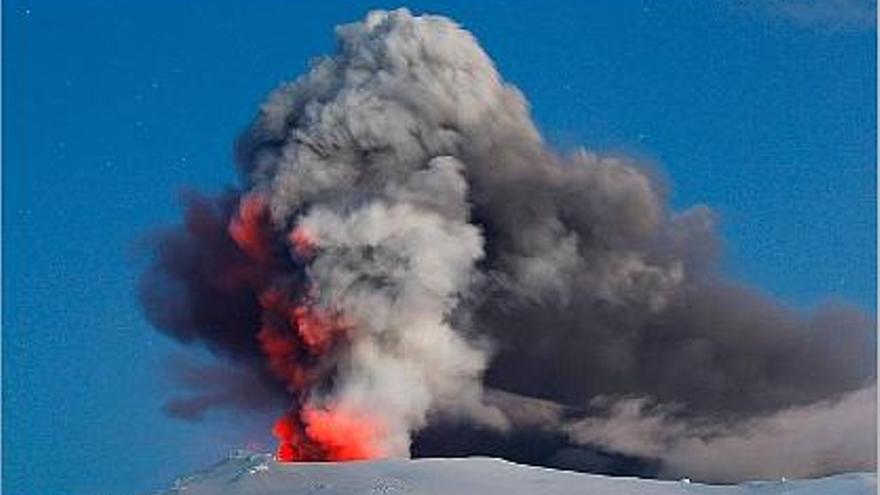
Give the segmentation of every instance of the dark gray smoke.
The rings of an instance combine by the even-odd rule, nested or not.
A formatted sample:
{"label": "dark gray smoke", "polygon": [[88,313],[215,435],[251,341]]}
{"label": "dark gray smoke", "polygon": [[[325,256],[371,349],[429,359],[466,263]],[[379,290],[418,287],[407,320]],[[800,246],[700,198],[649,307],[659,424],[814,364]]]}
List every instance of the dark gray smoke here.
{"label": "dark gray smoke", "polygon": [[[262,388],[288,393],[267,370],[259,335],[265,320],[259,298],[267,287],[280,288],[295,300],[319,286],[316,306],[339,311],[355,322],[356,331],[320,364],[306,363],[320,374],[320,387],[293,395],[297,405],[339,406],[381,417],[389,434],[379,449],[387,455],[497,454],[528,462],[604,472],[672,476],[690,473],[707,480],[732,480],[753,476],[810,475],[874,467],[875,318],[839,302],[804,315],[726,278],[719,271],[713,213],[705,205],[672,213],[654,177],[633,160],[578,150],[565,156],[548,148],[530,119],[527,102],[517,89],[504,82],[472,36],[447,19],[400,11],[370,13],[364,21],[337,28],[338,53],[316,61],[308,73],[273,92],[236,147],[243,184],[221,199],[190,198],[185,226],[157,235],[154,263],[142,279],[142,300],[148,319],[158,328],[182,342],[203,344],[220,356],[247,369]],[[265,200],[266,214],[257,218],[258,239],[247,245],[230,237],[228,226],[243,212],[242,199],[257,196]],[[176,408],[181,414],[198,415],[208,406],[237,403],[233,387]],[[799,465],[767,462],[767,442],[786,441]],[[835,447],[828,451],[796,436],[820,430]],[[293,238],[305,232],[312,237],[307,257]],[[870,431],[857,431],[840,423],[853,420]],[[443,432],[468,431],[473,442]],[[737,455],[733,466],[723,453]]]}

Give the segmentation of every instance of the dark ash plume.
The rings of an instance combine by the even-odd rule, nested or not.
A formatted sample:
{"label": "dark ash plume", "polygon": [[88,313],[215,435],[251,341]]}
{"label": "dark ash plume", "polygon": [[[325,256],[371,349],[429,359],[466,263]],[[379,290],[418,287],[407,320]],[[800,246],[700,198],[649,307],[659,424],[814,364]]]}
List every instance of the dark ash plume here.
{"label": "dark ash plume", "polygon": [[[370,13],[364,21],[337,28],[338,53],[316,61],[308,73],[274,91],[236,145],[242,185],[218,199],[190,198],[184,226],[158,235],[154,263],[142,278],[141,295],[147,317],[156,327],[184,343],[197,343],[251,371],[256,380],[288,399],[307,431],[309,411],[339,408],[380,419],[382,434],[370,439],[378,455],[495,453],[517,460],[596,471],[673,476],[690,472],[709,481],[790,474],[791,466],[768,463],[759,455],[767,438],[793,438],[790,423],[807,432],[856,418],[874,423],[875,318],[843,304],[828,305],[806,315],[727,279],[718,271],[714,213],[704,205],[672,213],[653,175],[632,160],[579,150],[566,156],[549,149],[532,123],[525,98],[502,78],[471,35],[447,19],[399,11]],[[876,457],[868,445],[828,453],[791,441],[803,476],[867,467]],[[338,316],[317,336],[308,314]],[[467,431],[478,443],[448,439],[447,431]],[[735,467],[714,453],[721,447],[737,452]],[[193,410],[223,402],[224,394],[214,394]],[[644,446],[630,440],[641,433],[649,435]],[[839,440],[850,433],[840,424]]]}

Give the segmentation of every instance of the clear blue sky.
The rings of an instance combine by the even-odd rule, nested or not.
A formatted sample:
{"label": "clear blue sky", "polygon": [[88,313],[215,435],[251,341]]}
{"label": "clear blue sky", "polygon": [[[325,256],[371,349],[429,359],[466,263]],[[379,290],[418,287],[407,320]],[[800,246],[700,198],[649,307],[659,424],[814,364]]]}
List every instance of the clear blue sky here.
{"label": "clear blue sky", "polygon": [[[3,493],[139,493],[162,486],[175,476],[216,461],[235,445],[266,441],[265,423],[239,418],[216,418],[194,426],[164,416],[159,407],[173,391],[161,365],[180,349],[146,326],[133,295],[141,261],[137,241],[149,228],[178,219],[175,196],[182,186],[214,191],[232,180],[231,143],[270,88],[303,72],[309,58],[333,48],[332,28],[383,4],[345,1],[297,2],[175,2],[10,0],[3,11]],[[672,203],[679,208],[703,202],[719,211],[726,244],[726,270],[797,307],[807,308],[828,297],[844,298],[876,314],[875,31],[861,1],[826,2],[841,8],[827,11],[797,0],[662,2],[608,0],[604,2],[460,2],[411,2],[413,11],[449,14],[475,33],[507,79],[523,89],[548,140],[565,149],[575,146],[639,155],[657,166],[672,185]]]}

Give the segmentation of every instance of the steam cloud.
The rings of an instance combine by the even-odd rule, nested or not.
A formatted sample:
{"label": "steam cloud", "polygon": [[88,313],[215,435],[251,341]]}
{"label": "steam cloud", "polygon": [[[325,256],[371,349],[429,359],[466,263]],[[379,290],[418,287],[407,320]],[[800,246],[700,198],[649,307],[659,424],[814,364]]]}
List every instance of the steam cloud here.
{"label": "steam cloud", "polygon": [[[283,459],[345,459],[416,454],[493,453],[531,462],[601,471],[624,471],[728,481],[754,476],[815,475],[874,466],[875,335],[873,318],[843,304],[828,305],[810,314],[799,314],[719,275],[713,213],[705,205],[671,213],[654,178],[634,161],[579,150],[565,157],[547,148],[531,120],[524,96],[503,80],[473,37],[448,19],[399,11],[370,13],[363,22],[337,27],[338,52],[315,62],[309,72],[272,93],[236,146],[242,184],[217,198],[187,196],[185,223],[155,235],[155,255],[140,284],[144,313],[154,326],[183,343],[203,345],[241,371],[208,373],[186,368],[182,374],[197,395],[170,403],[169,411],[193,419],[215,405],[248,408],[285,401],[290,407],[275,426]],[[488,442],[471,446],[442,432],[463,431]]]}

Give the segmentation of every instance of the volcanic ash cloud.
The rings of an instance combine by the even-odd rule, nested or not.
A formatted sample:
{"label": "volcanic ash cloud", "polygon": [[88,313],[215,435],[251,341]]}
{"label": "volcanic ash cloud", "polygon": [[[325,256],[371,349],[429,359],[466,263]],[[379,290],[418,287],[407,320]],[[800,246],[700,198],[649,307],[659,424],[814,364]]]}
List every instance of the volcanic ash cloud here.
{"label": "volcanic ash cloud", "polygon": [[[338,52],[315,61],[309,72],[272,93],[235,147],[242,183],[216,198],[189,195],[183,224],[155,235],[153,263],[142,278],[141,297],[147,317],[157,328],[184,343],[200,345],[243,370],[254,386],[245,398],[240,378],[225,390],[177,403],[191,418],[218,404],[249,409],[282,401],[289,406],[274,426],[281,460],[354,459],[409,455],[413,433],[462,423],[506,436],[536,426],[527,403],[539,399],[555,412],[541,415],[539,431],[564,435],[569,442],[659,460],[671,471],[712,443],[695,440],[694,431],[711,431],[741,452],[761,443],[729,440],[737,426],[785,416],[782,412],[837,400],[874,384],[874,319],[842,304],[801,315],[718,274],[713,214],[705,205],[671,213],[653,176],[632,160],[579,151],[563,156],[547,148],[531,120],[523,94],[503,80],[473,37],[449,19],[400,11],[370,13],[364,21],[337,27]],[[631,422],[633,400],[664,411],[651,422],[652,436],[676,447],[670,459],[664,449],[632,449],[619,425],[645,428],[647,409]],[[522,406],[500,407],[486,396],[490,388]],[[707,478],[736,476],[717,466],[699,465]],[[796,416],[801,424],[828,413]],[[874,402],[865,400],[865,414],[873,414]]]}

